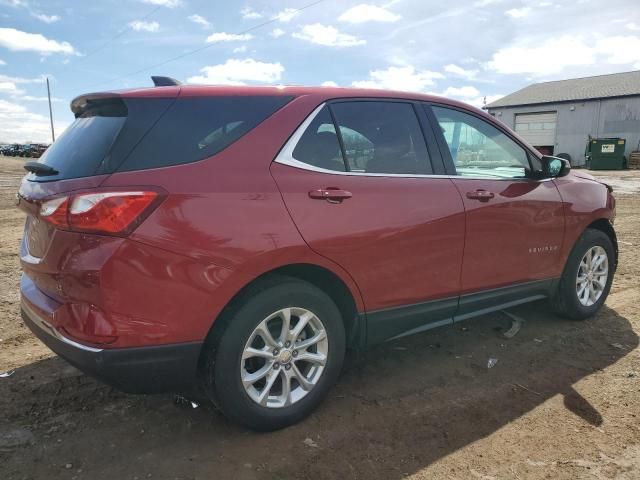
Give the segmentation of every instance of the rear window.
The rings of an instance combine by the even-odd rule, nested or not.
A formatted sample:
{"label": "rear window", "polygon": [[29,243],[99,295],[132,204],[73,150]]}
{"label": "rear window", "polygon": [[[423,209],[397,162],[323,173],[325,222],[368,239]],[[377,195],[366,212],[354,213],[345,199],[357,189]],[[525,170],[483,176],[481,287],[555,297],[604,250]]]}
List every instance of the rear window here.
{"label": "rear window", "polygon": [[118,170],[127,171],[168,166],[193,162],[215,155],[254,128],[277,110],[290,101],[293,97],[283,96],[253,96],[241,97],[233,97],[179,98],[144,138]]}
{"label": "rear window", "polygon": [[56,176],[40,176],[30,173],[28,179],[36,181],[49,181],[168,166],[198,161],[216,154],[237,140],[291,100],[291,96],[238,96],[234,97],[194,97],[173,99],[165,98],[119,98],[91,100],[76,119],[39,160],[59,172]]}
{"label": "rear window", "polygon": [[[44,154],[38,161],[52,167],[60,173],[54,177],[41,177],[45,180],[55,180],[80,177],[93,175],[99,167],[127,119],[127,109],[123,101],[111,101],[98,102],[94,107],[87,107]],[[33,174],[29,176],[38,178]]]}

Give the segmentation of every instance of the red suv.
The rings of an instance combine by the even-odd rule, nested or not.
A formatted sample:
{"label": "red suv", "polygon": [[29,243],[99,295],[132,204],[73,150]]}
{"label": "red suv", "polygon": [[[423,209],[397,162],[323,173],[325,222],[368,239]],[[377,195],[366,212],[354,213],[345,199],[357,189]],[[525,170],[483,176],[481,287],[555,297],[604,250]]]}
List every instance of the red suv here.
{"label": "red suv", "polygon": [[84,95],[71,102],[76,120],[37,162],[28,162],[17,203],[28,214],[21,250],[23,320],[55,352],[79,368],[126,392],[149,392],[203,390],[227,416],[257,430],[277,429],[298,421],[315,409],[339,375],[345,352],[530,301],[548,297],[560,314],[577,320],[591,316],[605,303],[618,257],[614,228],[615,204],[610,188],[584,173],[572,172],[566,160],[542,156],[491,115],[453,100],[419,94],[342,88],[182,86],[178,85]]}

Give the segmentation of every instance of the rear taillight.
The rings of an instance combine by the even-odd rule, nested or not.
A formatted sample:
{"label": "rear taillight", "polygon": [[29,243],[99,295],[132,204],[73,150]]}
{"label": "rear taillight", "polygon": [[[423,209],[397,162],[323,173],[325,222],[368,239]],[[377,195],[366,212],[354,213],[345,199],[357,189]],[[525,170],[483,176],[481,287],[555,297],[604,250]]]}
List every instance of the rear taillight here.
{"label": "rear taillight", "polygon": [[43,203],[40,209],[40,218],[60,228],[77,231],[114,234],[127,234],[140,223],[150,212],[152,205],[156,205],[159,194],[154,191],[113,191],[109,192],[84,193],[52,199]]}

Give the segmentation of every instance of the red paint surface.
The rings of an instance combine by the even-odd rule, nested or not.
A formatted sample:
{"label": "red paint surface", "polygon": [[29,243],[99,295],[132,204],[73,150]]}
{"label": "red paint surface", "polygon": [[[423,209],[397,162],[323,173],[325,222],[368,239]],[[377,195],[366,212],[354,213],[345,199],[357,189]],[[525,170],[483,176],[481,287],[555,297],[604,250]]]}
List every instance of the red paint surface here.
{"label": "red paint surface", "polygon": [[[468,293],[482,289],[495,288],[511,284],[557,277],[561,274],[563,265],[560,260],[564,229],[564,216],[561,198],[554,183],[550,181],[471,179],[460,178],[454,180],[465,203],[467,225],[462,278],[462,293]],[[482,190],[493,193],[494,197],[486,202],[467,198],[467,193]],[[531,248],[542,248],[540,252],[530,252]]]}
{"label": "red paint surface", "polygon": [[[446,178],[399,178],[335,175],[308,171],[274,163],[271,169],[293,218],[303,237],[314,251],[334,261],[350,272],[363,293],[366,310],[373,310],[415,303],[431,299],[450,297],[458,294],[464,239],[464,213],[462,201],[452,181]],[[333,186],[351,192],[353,197],[338,203],[309,198],[309,191]]]}

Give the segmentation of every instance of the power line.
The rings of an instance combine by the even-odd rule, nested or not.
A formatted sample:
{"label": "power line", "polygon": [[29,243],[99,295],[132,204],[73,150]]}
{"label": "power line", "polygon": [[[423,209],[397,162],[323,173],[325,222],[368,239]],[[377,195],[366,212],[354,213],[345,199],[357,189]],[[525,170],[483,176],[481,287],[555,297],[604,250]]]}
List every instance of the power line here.
{"label": "power line", "polygon": [[[165,60],[134,71],[130,72],[95,85],[97,87],[133,76],[155,68],[160,67],[172,62],[202,51],[211,47],[216,44],[212,43],[186,52],[177,56],[169,58]],[[234,33],[237,35],[242,35],[276,22],[280,20],[277,16],[271,19],[258,24],[241,31]],[[327,0],[316,0],[299,8],[291,11],[292,14],[297,13],[322,3]]]}
{"label": "power line", "polygon": [[[110,43],[119,38],[129,31],[130,27],[127,25],[116,33],[113,37],[109,38],[107,41],[97,48],[91,51],[82,57],[80,59],[84,60],[90,56],[102,50]],[[160,9],[163,5],[158,5],[140,19],[140,21],[144,21]]]}

